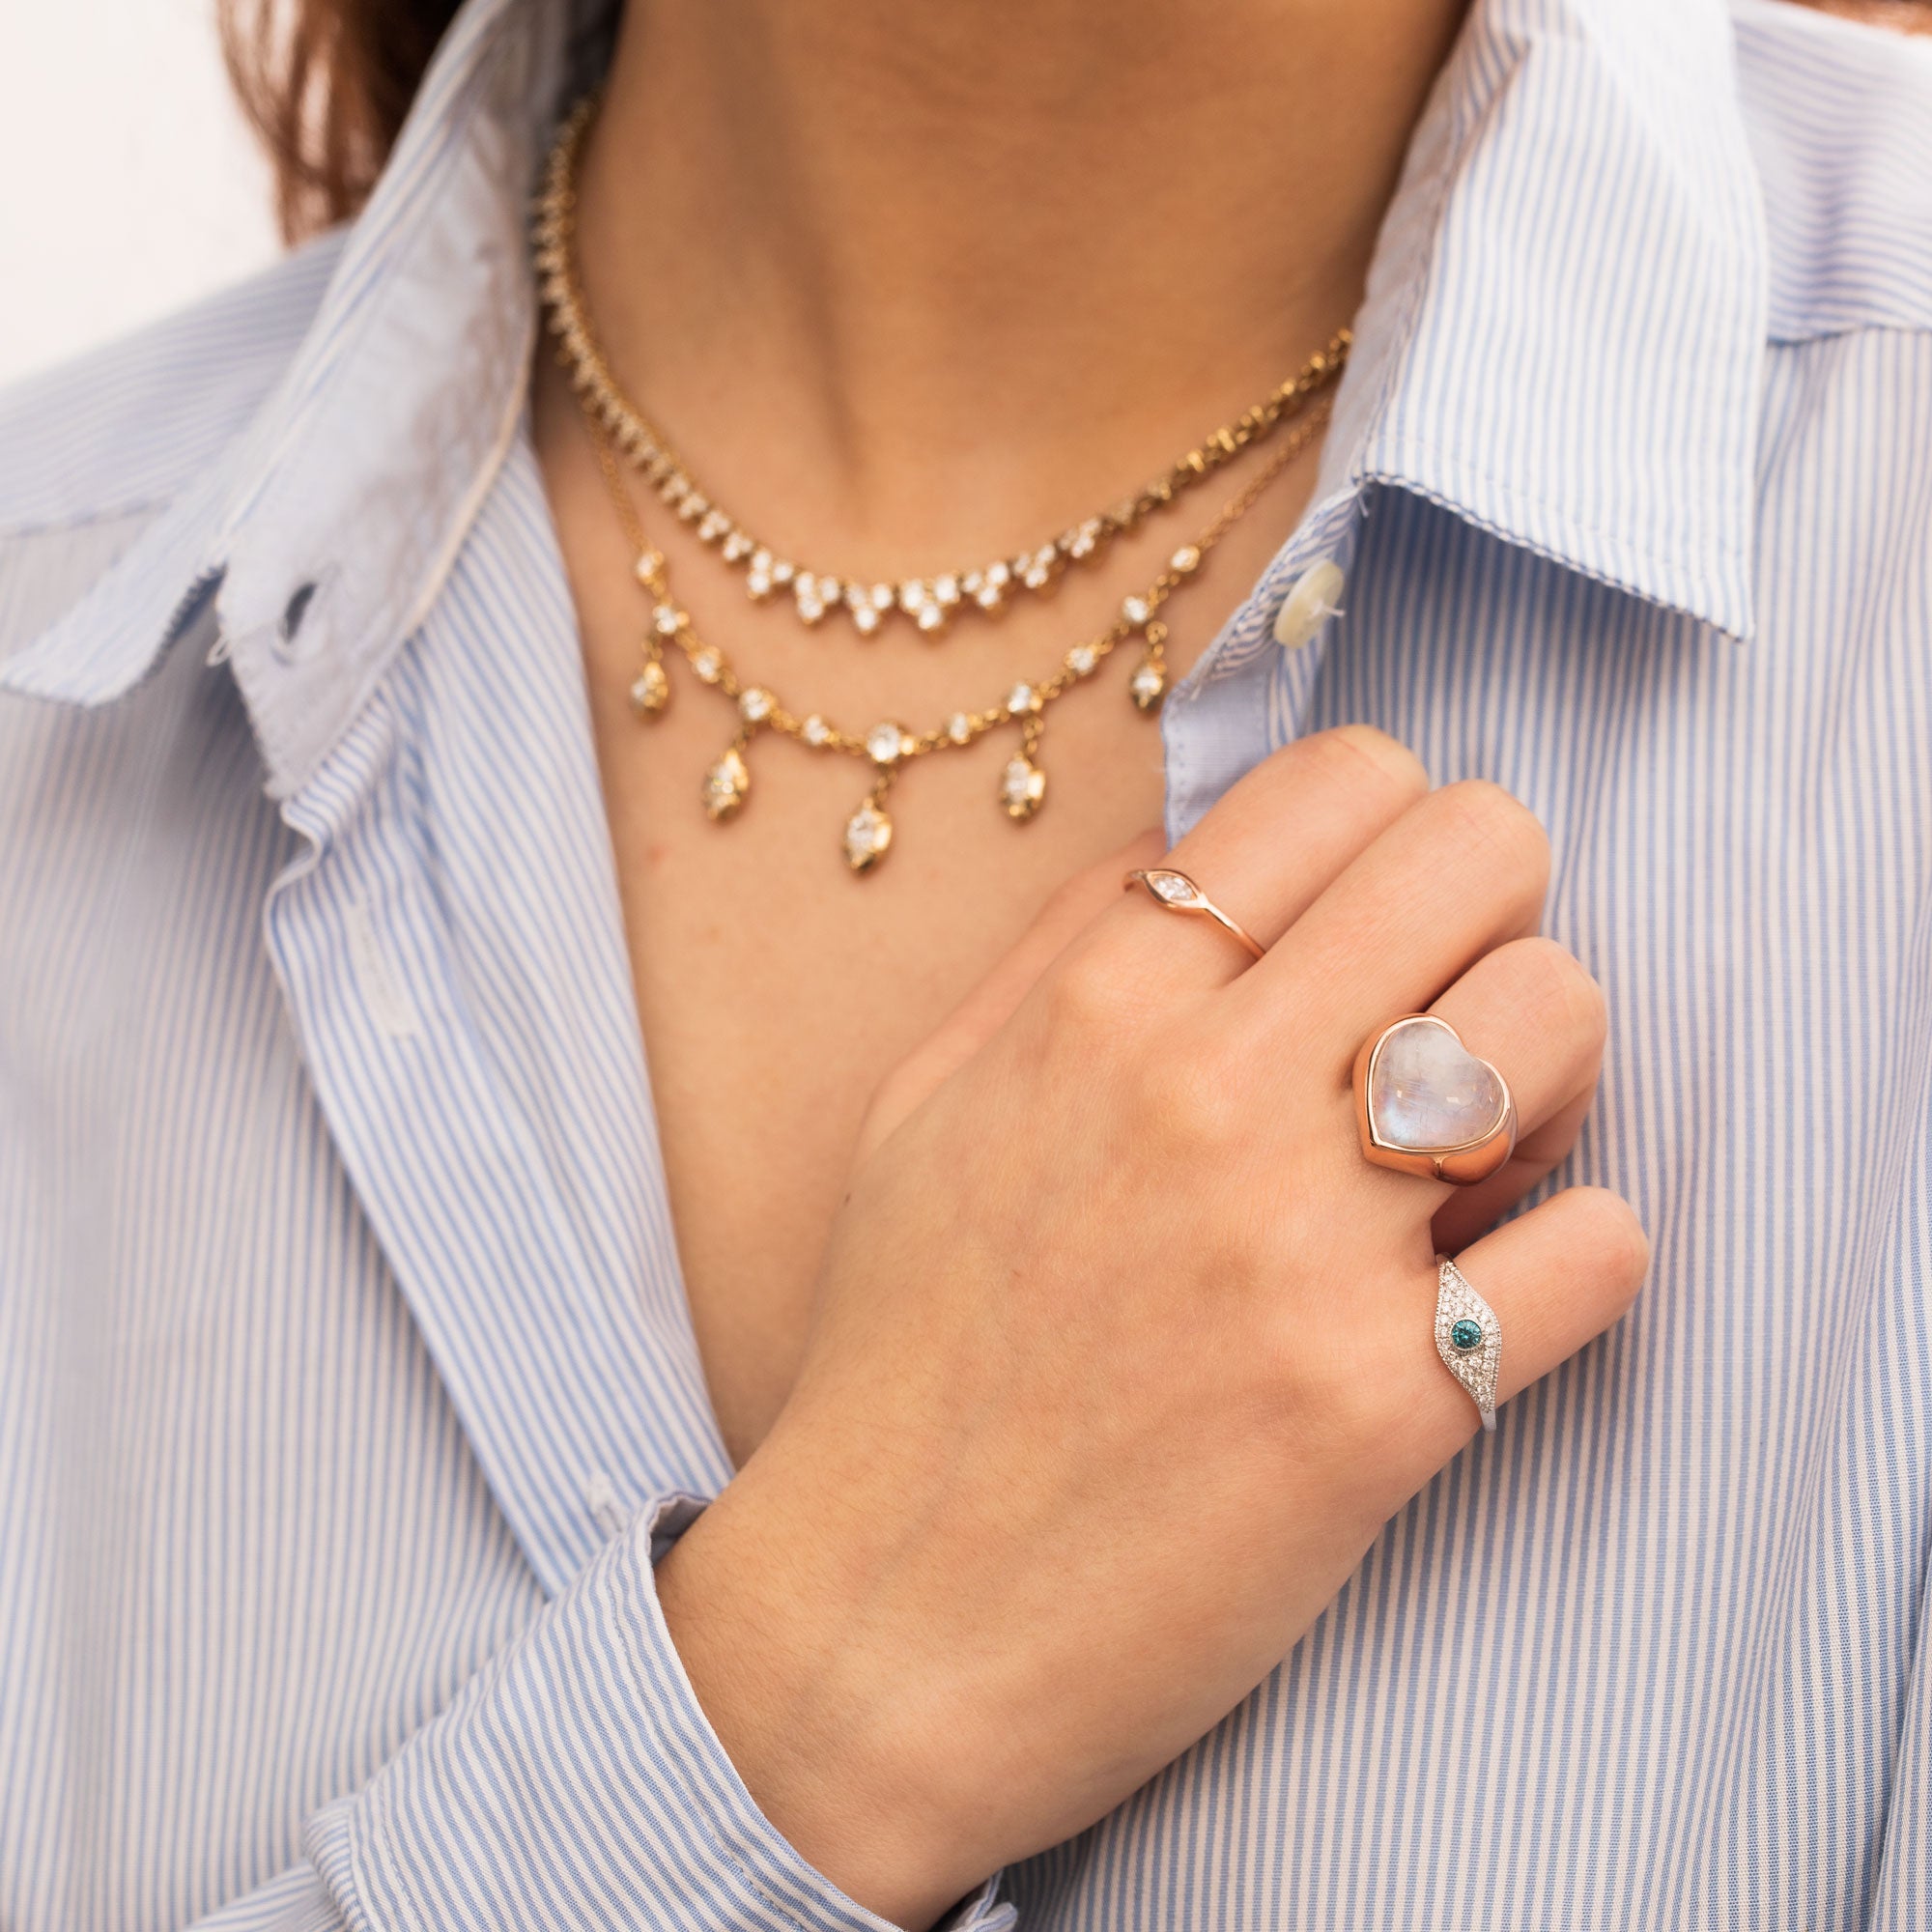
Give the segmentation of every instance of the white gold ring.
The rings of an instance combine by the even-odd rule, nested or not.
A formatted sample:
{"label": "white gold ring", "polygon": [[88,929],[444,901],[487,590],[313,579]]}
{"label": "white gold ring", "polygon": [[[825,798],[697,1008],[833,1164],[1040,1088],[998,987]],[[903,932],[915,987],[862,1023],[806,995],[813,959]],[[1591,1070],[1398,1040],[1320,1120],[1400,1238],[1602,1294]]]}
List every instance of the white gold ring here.
{"label": "white gold ring", "polygon": [[1435,1323],[1435,1342],[1443,1364],[1475,1403],[1486,1431],[1493,1431],[1495,1424],[1495,1386],[1501,1348],[1500,1324],[1493,1311],[1448,1257],[1438,1257],[1438,1287]]}

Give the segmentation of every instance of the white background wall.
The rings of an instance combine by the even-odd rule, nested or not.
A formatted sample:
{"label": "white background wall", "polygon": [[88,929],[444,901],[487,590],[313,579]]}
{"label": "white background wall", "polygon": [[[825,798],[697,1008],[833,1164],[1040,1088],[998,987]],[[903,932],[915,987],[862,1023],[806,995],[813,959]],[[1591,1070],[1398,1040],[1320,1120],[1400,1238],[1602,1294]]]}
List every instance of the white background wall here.
{"label": "white background wall", "polygon": [[276,252],[268,174],[230,97],[219,58],[212,0],[0,0],[0,384],[116,335],[267,263]]}

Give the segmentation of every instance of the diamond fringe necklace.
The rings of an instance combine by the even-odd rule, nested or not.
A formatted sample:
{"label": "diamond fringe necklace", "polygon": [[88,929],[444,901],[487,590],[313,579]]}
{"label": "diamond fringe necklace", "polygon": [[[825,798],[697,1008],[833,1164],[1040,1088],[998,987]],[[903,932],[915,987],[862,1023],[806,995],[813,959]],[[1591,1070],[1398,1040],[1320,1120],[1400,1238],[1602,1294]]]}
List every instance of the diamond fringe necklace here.
{"label": "diamond fringe necklace", "polygon": [[1195,539],[1173,554],[1166,567],[1145,589],[1124,599],[1111,626],[1066,650],[1058,668],[1042,681],[1016,683],[1001,701],[984,710],[956,712],[942,725],[916,734],[890,719],[853,734],[814,712],[800,717],[765,685],[744,681],[723,650],[701,639],[671,596],[667,560],[646,537],[611,440],[592,412],[584,416],[614,508],[635,554],[634,576],[653,603],[640,641],[641,667],[629,691],[633,708],[645,723],[662,717],[672,694],[665,646],[676,645],[696,678],[734,703],[739,722],[735,736],[704,775],[699,796],[713,822],[728,821],[744,808],[753,784],[745,753],[760,730],[787,736],[810,749],[865,759],[871,768],[870,788],[844,824],[843,852],[850,870],[861,875],[878,867],[893,843],[895,826],[886,800],[900,766],[934,753],[964,748],[1000,726],[1017,726],[1021,742],[1003,769],[997,800],[1015,824],[1031,820],[1044,800],[1048,778],[1037,762],[1046,708],[1093,673],[1117,646],[1139,635],[1144,652],[1128,685],[1130,699],[1143,714],[1156,713],[1167,691],[1166,624],[1157,614],[1170,597],[1196,579],[1208,553],[1316,436],[1328,418],[1326,398],[1309,410],[1269,462]]}
{"label": "diamond fringe necklace", "polygon": [[[1001,700],[984,710],[954,712],[942,725],[916,733],[888,719],[853,734],[814,712],[800,717],[766,686],[743,680],[724,651],[700,638],[671,595],[667,559],[646,534],[618,455],[626,407],[612,385],[586,373],[603,370],[575,286],[568,245],[575,149],[589,119],[582,104],[559,137],[539,213],[537,255],[550,319],[613,507],[634,554],[634,576],[652,603],[640,642],[641,667],[629,691],[633,709],[646,723],[663,716],[672,694],[665,647],[675,645],[694,676],[735,706],[739,728],[701,781],[700,798],[709,818],[721,823],[737,815],[750,797],[752,781],[745,753],[759,731],[776,732],[813,750],[864,759],[870,769],[870,787],[844,826],[843,852],[850,870],[866,875],[886,859],[895,831],[886,801],[900,766],[934,753],[967,748],[995,728],[1017,727],[1021,742],[1002,772],[996,799],[1014,824],[1030,821],[1044,801],[1048,780],[1037,761],[1046,709],[1094,671],[1117,647],[1139,636],[1144,649],[1127,687],[1132,703],[1146,716],[1157,712],[1167,690],[1165,603],[1197,578],[1208,554],[1321,432],[1330,414],[1330,388],[1346,359],[1350,339],[1343,333],[1276,397],[1293,393],[1295,415],[1288,436],[1255,475],[1141,592],[1125,597],[1108,628],[1069,648],[1050,675],[1015,684]],[[1266,424],[1226,452],[1230,456],[1286,419],[1286,402]],[[571,295],[561,306],[549,291],[559,276]],[[689,496],[677,504],[686,522]]]}
{"label": "diamond fringe necklace", "polygon": [[576,176],[580,154],[599,103],[592,95],[579,101],[561,127],[549,157],[535,211],[532,245],[538,286],[563,365],[584,406],[595,411],[611,441],[668,505],[723,562],[743,575],[746,594],[757,603],[788,590],[794,614],[809,627],[842,609],[861,638],[871,638],[896,613],[935,641],[957,614],[998,615],[1017,593],[1050,596],[1067,563],[1096,563],[1112,543],[1299,415],[1338,374],[1350,346],[1347,330],[1244,413],[1224,424],[1115,506],[1009,558],[899,582],[873,582],[796,565],[755,535],[703,491],[664,432],[621,390],[590,325],[575,258]]}

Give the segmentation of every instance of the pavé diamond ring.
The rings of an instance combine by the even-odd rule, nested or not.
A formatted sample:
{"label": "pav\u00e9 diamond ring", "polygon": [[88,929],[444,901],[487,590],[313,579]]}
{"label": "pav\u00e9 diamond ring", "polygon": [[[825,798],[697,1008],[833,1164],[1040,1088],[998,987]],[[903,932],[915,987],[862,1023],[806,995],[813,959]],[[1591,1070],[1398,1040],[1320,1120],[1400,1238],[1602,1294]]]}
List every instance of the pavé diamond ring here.
{"label": "pav\u00e9 diamond ring", "polygon": [[1501,1348],[1500,1323],[1491,1308],[1448,1257],[1438,1257],[1438,1287],[1435,1324],[1435,1345],[1441,1361],[1475,1403],[1486,1432],[1495,1429],[1495,1386]]}
{"label": "pav\u00e9 diamond ring", "polygon": [[1411,1014],[1395,1021],[1366,1041],[1356,1060],[1353,1077],[1362,1151],[1372,1163],[1465,1186],[1483,1181],[1502,1167],[1514,1150],[1517,1126],[1515,1104],[1506,1082],[1495,1066],[1468,1052],[1452,1026],[1431,1015]]}
{"label": "pav\u00e9 diamond ring", "polygon": [[1124,875],[1123,888],[1129,890],[1140,884],[1160,905],[1169,911],[1208,917],[1232,935],[1257,961],[1264,956],[1264,949],[1236,921],[1214,904],[1193,880],[1179,871],[1164,868],[1132,869]]}

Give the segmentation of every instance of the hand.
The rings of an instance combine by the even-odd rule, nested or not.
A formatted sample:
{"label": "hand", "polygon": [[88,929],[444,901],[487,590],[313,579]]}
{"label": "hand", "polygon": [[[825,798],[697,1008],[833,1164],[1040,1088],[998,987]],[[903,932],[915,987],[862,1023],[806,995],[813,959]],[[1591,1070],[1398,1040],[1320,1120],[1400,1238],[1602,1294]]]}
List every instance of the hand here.
{"label": "hand", "polygon": [[[1492,785],[1429,789],[1414,757],[1380,734],[1353,726],[1291,745],[1237,784],[1172,856],[1270,950],[1255,964],[1219,929],[1120,892],[1118,866],[1066,894],[1008,966],[883,1094],[829,1246],[814,1323],[796,1389],[767,1439],[660,1570],[667,1617],[698,1694],[753,1797],[801,1853],[854,1898],[905,1926],[925,1925],[989,1870],[1083,1830],[1202,1735],[1272,1669],[1346,1580],[1385,1520],[1467,1441],[1478,1417],[1433,1350],[1436,1242],[1461,1247],[1565,1151],[1595,1084],[1605,1024],[1601,994],[1578,963],[1534,933],[1547,883],[1548,844],[1530,813]],[[1466,1194],[1365,1163],[1353,1125],[1350,1068],[1361,1040],[1391,1017],[1436,1010],[1511,1081],[1523,1128],[1518,1159]],[[1461,1260],[1503,1322],[1500,1397],[1545,1373],[1622,1315],[1648,1264],[1643,1233],[1615,1196],[1574,1187],[1473,1243]]]}

